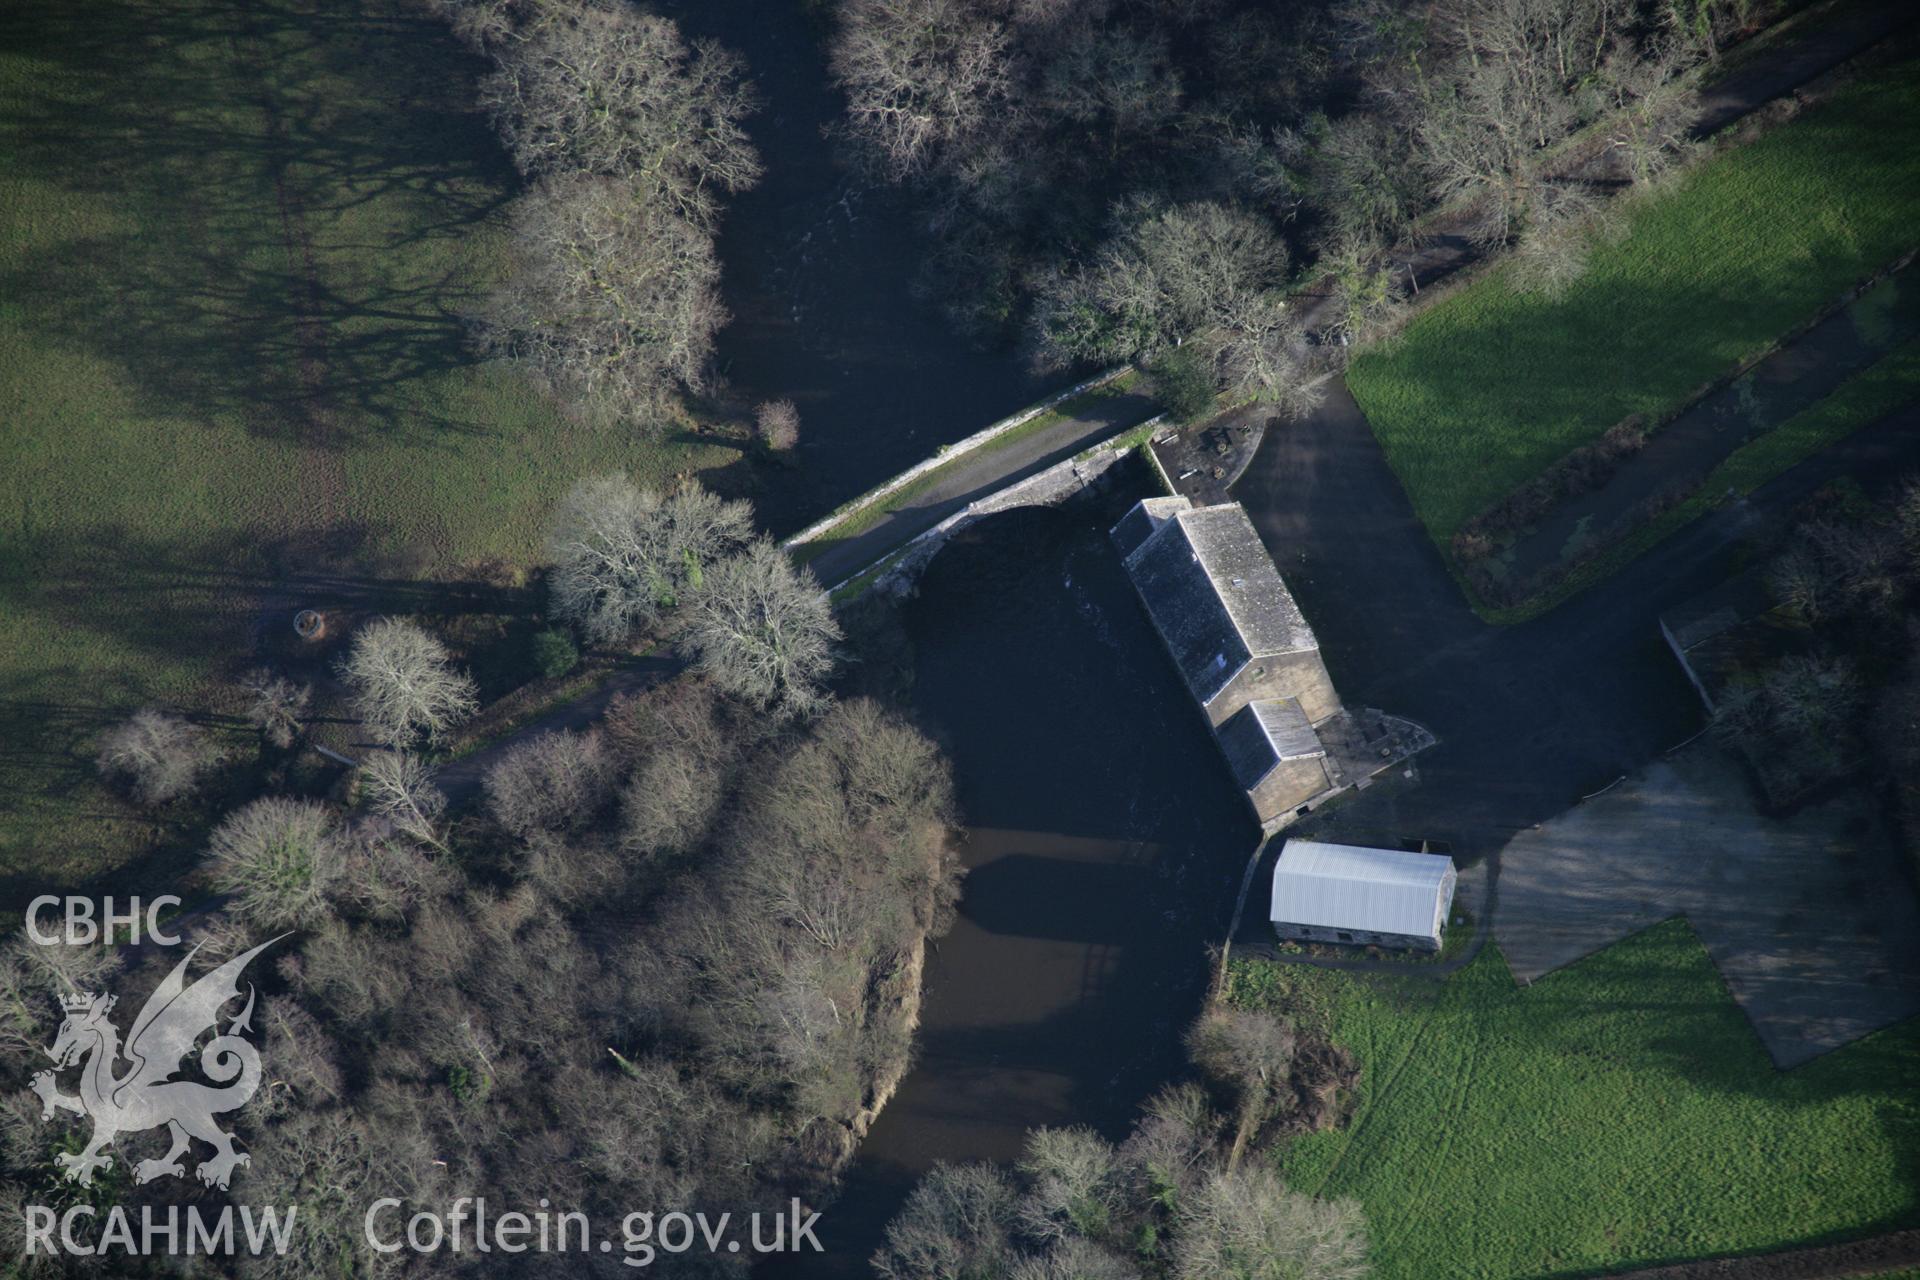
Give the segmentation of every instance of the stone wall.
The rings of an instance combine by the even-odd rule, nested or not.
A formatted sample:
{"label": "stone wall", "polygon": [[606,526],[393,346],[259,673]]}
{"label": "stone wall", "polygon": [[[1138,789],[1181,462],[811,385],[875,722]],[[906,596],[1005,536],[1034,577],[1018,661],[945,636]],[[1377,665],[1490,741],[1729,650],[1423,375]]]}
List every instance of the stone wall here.
{"label": "stone wall", "polygon": [[1070,497],[1101,478],[1132,451],[1132,447],[1111,443],[1091,449],[1087,454],[1057,464],[972,503],[916,537],[874,583],[874,588],[901,595],[911,590],[920,573],[954,533],[987,516],[1021,507],[1053,505]]}
{"label": "stone wall", "polygon": [[1431,938],[1408,935],[1381,933],[1364,930],[1336,930],[1329,928],[1273,922],[1275,933],[1283,940],[1307,942],[1379,946],[1432,952],[1439,950],[1439,944]]}

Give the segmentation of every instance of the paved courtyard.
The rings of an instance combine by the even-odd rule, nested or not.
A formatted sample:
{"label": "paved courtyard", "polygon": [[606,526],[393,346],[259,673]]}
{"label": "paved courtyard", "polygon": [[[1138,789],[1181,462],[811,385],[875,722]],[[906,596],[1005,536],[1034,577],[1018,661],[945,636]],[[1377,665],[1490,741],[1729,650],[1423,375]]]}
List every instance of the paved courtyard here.
{"label": "paved courtyard", "polygon": [[1871,806],[1852,795],[1806,810],[1783,822],[1756,814],[1738,766],[1704,738],[1597,797],[1516,836],[1501,853],[1495,936],[1517,979],[1525,983],[1672,915],[1686,915],[1778,1066],[1788,1068],[1920,1011],[1920,909]]}

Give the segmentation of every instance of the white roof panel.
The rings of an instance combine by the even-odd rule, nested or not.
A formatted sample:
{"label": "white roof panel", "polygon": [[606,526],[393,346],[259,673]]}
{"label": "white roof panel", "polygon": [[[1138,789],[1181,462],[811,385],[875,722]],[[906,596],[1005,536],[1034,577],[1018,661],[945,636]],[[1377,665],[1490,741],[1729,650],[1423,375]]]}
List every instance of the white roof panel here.
{"label": "white roof panel", "polygon": [[1427,937],[1434,936],[1452,897],[1452,859],[1440,855],[1357,847],[1292,838],[1286,842],[1274,871],[1270,920],[1293,924]]}

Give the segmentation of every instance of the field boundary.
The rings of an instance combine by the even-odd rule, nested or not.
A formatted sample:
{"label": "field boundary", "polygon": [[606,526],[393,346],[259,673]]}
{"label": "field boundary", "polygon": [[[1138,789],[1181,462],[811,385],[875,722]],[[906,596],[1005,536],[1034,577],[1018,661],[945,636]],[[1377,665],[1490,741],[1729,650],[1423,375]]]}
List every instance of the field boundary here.
{"label": "field boundary", "polygon": [[[1484,617],[1494,612],[1533,610],[1559,599],[1566,584],[1594,562],[1606,560],[1613,547],[1632,542],[1648,527],[1660,524],[1668,509],[1690,503],[1735,455],[1823,406],[1882,363],[1911,345],[1905,342],[1885,350],[1813,404],[1736,442],[1719,461],[1685,485],[1670,488],[1674,500],[1666,509],[1644,511],[1628,526],[1616,521],[1635,515],[1631,505],[1615,519],[1617,532],[1582,558],[1561,561],[1538,577],[1536,586],[1523,597],[1504,603],[1490,597],[1486,588],[1492,581],[1476,568],[1532,537],[1563,507],[1588,493],[1604,491],[1615,469],[1626,466],[1638,453],[1684,417],[1769,360],[1788,351],[1826,321],[1846,310],[1871,290],[1908,268],[1920,250],[1910,248],[1818,309],[1815,313],[1700,385],[1644,422],[1631,455],[1611,465],[1606,478],[1587,488],[1559,492],[1539,514],[1517,529],[1492,533],[1499,509],[1522,495],[1531,486],[1566,470],[1613,432],[1630,426],[1638,415],[1630,415],[1591,442],[1576,446],[1543,470],[1463,522],[1441,550],[1453,565],[1471,601]],[[1486,536],[1493,545],[1486,555],[1464,556],[1457,545],[1463,534]]]}

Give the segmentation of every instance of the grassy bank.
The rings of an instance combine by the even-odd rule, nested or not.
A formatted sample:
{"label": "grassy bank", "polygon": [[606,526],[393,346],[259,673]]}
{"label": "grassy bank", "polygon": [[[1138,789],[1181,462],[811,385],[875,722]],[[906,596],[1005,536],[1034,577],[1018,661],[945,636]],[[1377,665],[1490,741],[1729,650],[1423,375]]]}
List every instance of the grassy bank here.
{"label": "grassy bank", "polygon": [[1605,1269],[1780,1247],[1913,1224],[1920,1216],[1920,1091],[1909,1069],[1920,1046],[1920,1025],[1907,1023],[1784,1074],[1776,1071],[1688,926],[1674,920],[1519,990],[1494,947],[1446,983],[1247,962],[1234,966],[1234,998],[1317,1018],[1363,1062],[1357,1114],[1346,1128],[1298,1139],[1278,1157],[1285,1176],[1304,1191],[1358,1197],[1366,1208],[1378,1280],[1579,1276]]}
{"label": "grassy bank", "polygon": [[373,0],[340,5],[274,0],[242,7],[115,0],[18,11],[0,53],[0,472],[7,518],[0,540],[0,732],[9,744],[0,781],[0,874],[17,887],[97,874],[169,835],[94,787],[89,762],[97,728],[143,702],[201,705],[209,683],[245,664],[254,631],[316,580],[408,607],[432,607],[438,584],[475,577],[484,563],[526,557],[550,503],[582,472],[620,466],[659,480],[730,455],[569,426],[530,388],[466,355],[459,315],[502,271],[502,206],[513,180],[503,155],[469,104],[479,68],[413,7]]}
{"label": "grassy bank", "polygon": [[1656,419],[1695,388],[1761,349],[1914,243],[1913,209],[1920,204],[1920,85],[1905,65],[1877,73],[1762,138],[1709,161],[1660,194],[1631,200],[1620,238],[1595,248],[1587,273],[1558,299],[1520,292],[1500,268],[1415,319],[1397,342],[1355,360],[1347,379],[1430,533],[1443,545],[1460,524],[1568,452],[1633,413]]}
{"label": "grassy bank", "polygon": [[1903,344],[1851,379],[1825,399],[1730,453],[1688,498],[1643,525],[1574,572],[1553,589],[1515,608],[1484,611],[1491,621],[1516,624],[1543,613],[1616,572],[1694,520],[1751,492],[1795,465],[1904,406],[1920,399],[1920,339]]}

